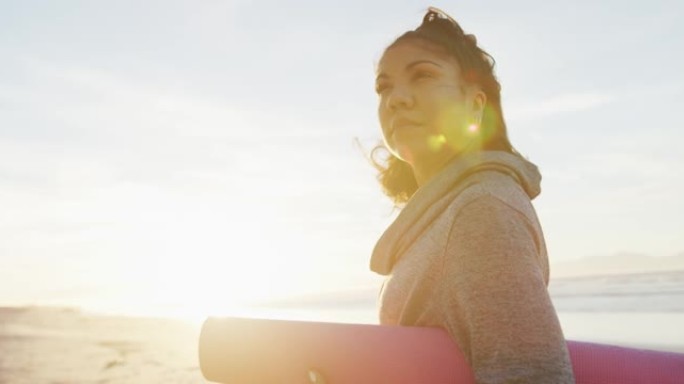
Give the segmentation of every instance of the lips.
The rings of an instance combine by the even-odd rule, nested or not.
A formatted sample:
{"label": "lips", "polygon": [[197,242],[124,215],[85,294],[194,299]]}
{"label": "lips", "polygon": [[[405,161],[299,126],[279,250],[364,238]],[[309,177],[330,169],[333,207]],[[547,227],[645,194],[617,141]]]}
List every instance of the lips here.
{"label": "lips", "polygon": [[417,121],[406,117],[400,116],[396,117],[392,120],[392,122],[391,127],[393,131],[395,131],[402,128],[420,125],[421,124]]}

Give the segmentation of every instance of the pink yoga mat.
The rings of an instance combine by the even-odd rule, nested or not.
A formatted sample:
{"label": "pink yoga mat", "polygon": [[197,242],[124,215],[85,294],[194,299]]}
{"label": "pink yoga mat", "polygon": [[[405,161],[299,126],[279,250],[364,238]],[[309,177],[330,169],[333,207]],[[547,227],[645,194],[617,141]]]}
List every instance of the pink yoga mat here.
{"label": "pink yoga mat", "polygon": [[[199,345],[199,355],[201,370],[207,380],[229,384],[313,383],[320,384],[377,384],[381,383],[404,384],[474,384],[472,372],[460,351],[443,330],[435,328],[408,327],[236,318],[210,318],[203,324]],[[568,341],[577,384],[684,384],[684,354],[643,350],[590,343]]]}

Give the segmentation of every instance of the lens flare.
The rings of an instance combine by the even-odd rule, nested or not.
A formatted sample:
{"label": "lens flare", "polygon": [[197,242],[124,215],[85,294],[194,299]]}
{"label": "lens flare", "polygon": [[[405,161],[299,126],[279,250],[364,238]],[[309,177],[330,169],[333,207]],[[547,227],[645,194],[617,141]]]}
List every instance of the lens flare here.
{"label": "lens flare", "polygon": [[435,152],[439,151],[447,141],[445,136],[442,134],[438,135],[428,136],[428,145],[431,150]]}

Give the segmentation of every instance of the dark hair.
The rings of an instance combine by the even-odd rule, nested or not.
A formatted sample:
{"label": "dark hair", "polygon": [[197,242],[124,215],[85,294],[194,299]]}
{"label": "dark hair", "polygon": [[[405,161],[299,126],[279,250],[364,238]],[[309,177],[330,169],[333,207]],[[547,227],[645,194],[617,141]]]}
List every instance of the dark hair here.
{"label": "dark hair", "polygon": [[[477,41],[474,35],[465,33],[456,21],[440,10],[430,7],[419,27],[400,36],[384,50],[385,51],[406,40],[420,40],[457,59],[461,69],[461,77],[468,84],[477,84],[486,96],[487,101],[483,112],[480,130],[482,136],[481,149],[505,151],[514,154],[519,155],[509,141],[501,106],[500,85],[494,73],[495,59],[477,45]],[[381,143],[372,150],[370,156],[379,173],[377,177],[383,188],[384,193],[390,197],[397,206],[406,203],[418,188],[414,174],[410,165],[390,153]],[[378,152],[386,152],[384,159],[378,160]]]}

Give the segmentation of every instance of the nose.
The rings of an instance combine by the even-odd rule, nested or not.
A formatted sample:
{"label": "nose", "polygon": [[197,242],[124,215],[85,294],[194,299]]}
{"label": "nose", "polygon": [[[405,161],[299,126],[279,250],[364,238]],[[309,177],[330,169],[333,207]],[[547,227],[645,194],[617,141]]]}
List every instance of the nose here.
{"label": "nose", "polygon": [[414,103],[414,98],[412,92],[406,87],[398,86],[394,86],[391,90],[387,97],[386,103],[386,107],[391,110],[396,110],[402,108],[407,109],[413,107]]}

